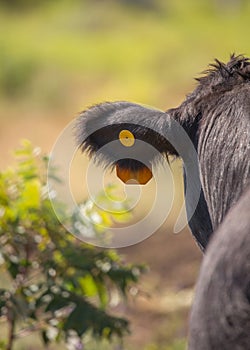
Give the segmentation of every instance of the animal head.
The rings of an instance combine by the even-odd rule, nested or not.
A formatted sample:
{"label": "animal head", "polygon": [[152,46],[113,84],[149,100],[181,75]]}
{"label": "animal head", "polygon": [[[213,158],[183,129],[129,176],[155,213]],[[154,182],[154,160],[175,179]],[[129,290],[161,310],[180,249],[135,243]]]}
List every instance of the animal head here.
{"label": "animal head", "polygon": [[[83,151],[86,151],[100,163],[116,168],[117,176],[125,182],[132,179],[142,184],[147,183],[152,176],[152,164],[160,159],[159,155],[164,155],[168,160],[168,155],[181,156],[184,162],[184,177],[186,206],[190,227],[199,244],[204,249],[213,231],[222,221],[228,211],[237,200],[249,182],[250,174],[249,152],[250,148],[250,130],[249,126],[250,104],[250,62],[248,58],[232,55],[230,61],[225,64],[217,60],[205,73],[203,77],[198,79],[198,85],[177,108],[170,109],[165,112],[128,102],[104,103],[90,108],[80,114],[76,127],[77,142]],[[197,183],[202,186],[198,206],[191,191],[197,187]],[[187,172],[198,159],[199,175],[192,178],[192,171]],[[197,151],[190,156],[190,144]],[[191,190],[187,183],[186,178],[191,178]],[[187,137],[190,142],[186,142]]]}

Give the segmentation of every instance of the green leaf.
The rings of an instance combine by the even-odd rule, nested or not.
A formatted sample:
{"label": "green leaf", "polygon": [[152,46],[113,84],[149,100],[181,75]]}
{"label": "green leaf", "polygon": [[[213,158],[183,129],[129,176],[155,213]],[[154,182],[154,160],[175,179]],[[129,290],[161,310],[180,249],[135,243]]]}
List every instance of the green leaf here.
{"label": "green leaf", "polygon": [[68,306],[69,306],[70,300],[65,298],[63,298],[61,294],[56,294],[49,292],[48,295],[50,295],[52,299],[48,304],[45,309],[46,312],[50,311],[50,312],[54,313],[59,310]]}
{"label": "green leaf", "polygon": [[75,307],[74,309],[71,313],[67,318],[63,326],[63,328],[66,332],[70,330],[74,330],[80,337],[87,331],[90,325],[89,322],[91,317],[91,313],[92,309],[88,308],[88,304],[84,302],[82,303],[78,303]]}
{"label": "green leaf", "polygon": [[23,190],[21,194],[21,197],[19,203],[19,207],[21,211],[38,209],[40,206],[40,190],[41,186],[38,180],[31,177],[30,181],[26,182]]}
{"label": "green leaf", "polygon": [[91,297],[96,295],[98,293],[98,289],[95,281],[93,277],[89,274],[85,275],[87,276],[81,277],[79,279],[79,283],[81,286],[84,293],[87,297]]}
{"label": "green leaf", "polygon": [[109,299],[108,295],[108,291],[107,291],[106,287],[102,281],[98,281],[100,282],[96,282],[96,285],[100,302],[101,303],[100,305],[103,310],[107,305]]}
{"label": "green leaf", "polygon": [[15,279],[19,272],[19,261],[11,261],[7,256],[5,257],[6,261],[8,261],[7,265],[7,269],[9,273],[12,277],[14,279]]}

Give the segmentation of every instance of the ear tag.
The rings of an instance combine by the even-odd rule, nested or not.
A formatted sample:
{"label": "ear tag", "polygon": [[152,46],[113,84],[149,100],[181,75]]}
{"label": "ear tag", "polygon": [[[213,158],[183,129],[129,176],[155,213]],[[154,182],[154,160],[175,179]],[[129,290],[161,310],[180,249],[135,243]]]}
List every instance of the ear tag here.
{"label": "ear tag", "polygon": [[126,147],[132,147],[134,145],[135,141],[135,137],[134,137],[133,133],[128,130],[127,130],[123,129],[125,130],[120,131],[119,135],[119,139],[122,145]]}
{"label": "ear tag", "polygon": [[133,171],[129,169],[120,168],[117,164],[116,166],[116,171],[117,177],[121,179],[125,184],[136,184],[143,185],[147,184],[149,180],[153,177],[152,171],[147,167],[146,166],[137,171]]}

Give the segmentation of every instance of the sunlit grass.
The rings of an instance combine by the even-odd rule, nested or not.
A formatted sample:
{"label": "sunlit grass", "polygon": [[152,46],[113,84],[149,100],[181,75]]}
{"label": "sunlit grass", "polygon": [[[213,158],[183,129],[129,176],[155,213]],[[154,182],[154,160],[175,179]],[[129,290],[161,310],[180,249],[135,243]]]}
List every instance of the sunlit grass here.
{"label": "sunlit grass", "polygon": [[[36,67],[36,73],[32,72],[35,82],[31,87],[36,93],[26,94],[32,99],[41,99],[43,104],[50,104],[54,94],[56,99],[64,96],[59,93],[67,87],[69,91],[75,86],[82,90],[78,98],[84,100],[86,88],[87,101],[128,98],[145,103],[167,106],[177,92],[184,87],[188,88],[193,83],[192,77],[198,75],[214,57],[226,60],[231,52],[250,54],[250,44],[247,36],[250,8],[248,2],[241,10],[222,12],[206,2],[202,3],[194,0],[188,2],[172,1],[168,5],[163,5],[160,12],[145,12],[113,3],[109,6],[99,2],[94,5],[89,2],[75,2],[63,1],[41,7],[39,11],[33,11],[21,14],[2,12],[0,17],[1,23],[0,45],[1,53],[9,56],[10,60],[20,61],[20,71],[25,61]],[[47,78],[47,88],[49,97],[43,94],[44,87],[39,79],[39,71]],[[54,83],[59,79],[59,84]]]}

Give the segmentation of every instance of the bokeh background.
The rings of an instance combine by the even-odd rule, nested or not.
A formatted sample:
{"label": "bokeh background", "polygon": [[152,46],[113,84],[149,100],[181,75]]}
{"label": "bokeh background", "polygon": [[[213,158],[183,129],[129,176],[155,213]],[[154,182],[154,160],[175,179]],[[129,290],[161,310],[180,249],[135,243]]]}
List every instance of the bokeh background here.
{"label": "bokeh background", "polygon": [[[128,100],[165,109],[177,106],[195,86],[195,78],[216,58],[226,62],[231,53],[250,55],[249,27],[250,15],[250,0],[102,0],[0,0],[0,147],[1,151],[0,168],[5,168],[10,162],[12,149],[17,147],[21,138],[27,138],[48,153],[61,130],[82,110],[93,104],[105,101]],[[148,263],[150,270],[143,278],[135,299],[119,307],[118,311],[130,319],[132,335],[125,339],[125,349],[144,349],[148,350],[163,349],[184,349],[187,333],[188,313],[191,303],[194,283],[198,272],[201,256],[187,228],[179,236],[172,233],[178,206],[182,198],[181,164],[176,162],[172,167],[176,178],[177,188],[176,206],[165,224],[151,237],[138,245],[118,250],[128,261]],[[36,339],[26,339],[20,349],[38,349],[40,342]],[[107,343],[95,348],[111,349]],[[144,202],[145,206],[150,202],[150,195]]]}

